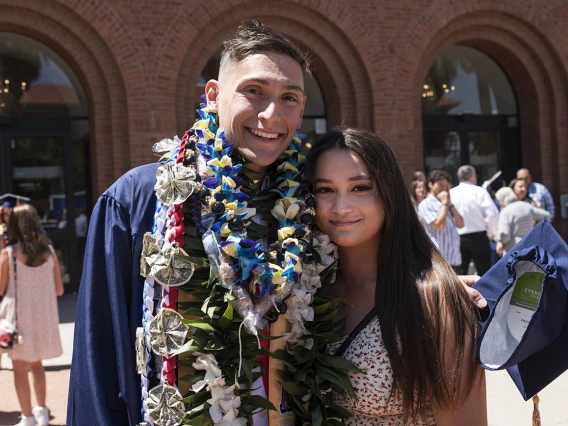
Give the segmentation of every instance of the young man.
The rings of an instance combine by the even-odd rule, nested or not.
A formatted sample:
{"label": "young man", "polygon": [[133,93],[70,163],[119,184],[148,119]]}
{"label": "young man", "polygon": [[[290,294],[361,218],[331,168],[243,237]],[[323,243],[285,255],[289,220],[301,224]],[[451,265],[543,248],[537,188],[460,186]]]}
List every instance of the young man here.
{"label": "young man", "polygon": [[[141,326],[144,279],[140,274],[140,261],[143,237],[152,227],[156,203],[154,188],[158,163],[135,168],[125,174],[100,197],[91,217],[82,280],[78,299],[73,358],[70,383],[67,425],[137,425],[141,418],[140,395],[140,380],[135,367],[135,343],[136,329]],[[306,98],[304,94],[304,73],[308,71],[308,64],[303,54],[279,33],[255,21],[243,22],[236,35],[224,44],[218,80],[210,80],[205,87],[208,109],[219,114],[219,124],[224,127],[228,138],[236,147],[239,153],[252,162],[246,168],[253,169],[261,177],[264,170],[276,160],[288,146],[301,123]],[[481,296],[472,290],[472,300]]]}
{"label": "young man", "polygon": [[[144,279],[140,274],[140,262],[143,234],[151,230],[156,204],[155,190],[157,163],[133,169],[125,174],[100,197],[91,217],[83,274],[78,299],[67,421],[67,425],[136,425],[141,421],[140,392],[140,379],[136,372],[134,347],[136,328],[141,326]],[[246,166],[255,170],[261,177],[265,169],[275,161],[289,145],[296,131],[300,127],[306,98],[304,94],[304,73],[309,71],[307,59],[295,46],[274,30],[264,27],[258,22],[244,22],[233,39],[225,41],[218,79],[209,81],[205,87],[208,109],[219,114],[219,123],[226,131],[227,139],[233,143],[240,154],[252,162]]]}
{"label": "young man", "polygon": [[428,184],[430,191],[428,195],[420,204],[418,208],[418,213],[425,225],[425,230],[448,263],[457,271],[461,265],[460,239],[457,229],[464,226],[463,218],[452,203],[449,192],[449,187],[450,177],[445,171],[439,170],[433,170],[428,177]]}

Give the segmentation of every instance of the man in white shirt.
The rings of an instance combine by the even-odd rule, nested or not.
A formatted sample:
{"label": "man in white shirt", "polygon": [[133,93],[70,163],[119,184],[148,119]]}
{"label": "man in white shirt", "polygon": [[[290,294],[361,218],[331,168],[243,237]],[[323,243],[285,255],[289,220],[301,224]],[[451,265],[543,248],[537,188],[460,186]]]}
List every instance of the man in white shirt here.
{"label": "man in white shirt", "polygon": [[459,185],[450,190],[451,199],[457,210],[464,219],[464,227],[457,229],[460,239],[460,248],[462,260],[460,273],[466,274],[471,260],[473,260],[478,275],[483,275],[491,267],[491,251],[488,238],[493,238],[497,228],[499,212],[489,193],[477,185],[477,177],[475,169],[470,165],[464,165],[458,169],[457,174]]}

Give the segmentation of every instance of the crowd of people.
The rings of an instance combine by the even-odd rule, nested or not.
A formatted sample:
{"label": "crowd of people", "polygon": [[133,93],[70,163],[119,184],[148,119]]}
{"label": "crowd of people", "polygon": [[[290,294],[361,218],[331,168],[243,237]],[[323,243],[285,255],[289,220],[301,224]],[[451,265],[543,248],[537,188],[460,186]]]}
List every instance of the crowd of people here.
{"label": "crowd of people", "polygon": [[472,165],[464,165],[457,170],[458,186],[451,187],[452,178],[444,170],[432,170],[426,178],[423,172],[418,171],[414,173],[410,189],[411,198],[421,221],[427,233],[446,260],[458,274],[467,274],[472,261],[477,274],[482,275],[501,257],[526,235],[540,220],[552,221],[554,217],[554,204],[551,194],[545,186],[532,180],[531,172],[526,167],[518,170],[515,179],[511,180],[508,187],[499,172],[479,186],[475,169]]}

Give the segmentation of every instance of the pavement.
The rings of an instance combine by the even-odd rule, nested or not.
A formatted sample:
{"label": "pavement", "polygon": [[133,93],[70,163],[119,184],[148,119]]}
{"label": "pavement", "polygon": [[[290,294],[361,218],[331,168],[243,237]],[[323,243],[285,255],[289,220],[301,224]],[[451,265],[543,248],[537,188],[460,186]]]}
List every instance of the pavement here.
{"label": "pavement", "polygon": [[[47,399],[46,403],[50,410],[50,426],[64,426],[66,422],[66,411],[69,379],[72,356],[75,312],[77,298],[76,294],[59,296],[58,303],[60,322],[59,326],[63,349],[63,356],[43,361],[46,372]],[[12,363],[7,354],[3,354],[0,359],[1,363],[0,374],[0,426],[11,426],[17,424],[20,419],[20,409],[13,383]],[[32,405],[35,403],[32,395]],[[30,387],[32,377],[30,373]]]}
{"label": "pavement", "polygon": [[[76,299],[76,295],[66,295],[59,298],[60,330],[64,352],[62,356],[51,360],[44,361],[47,383],[47,403],[51,410],[50,426],[66,425],[66,411],[69,377],[72,354],[72,347]],[[487,398],[489,426],[512,426],[531,425],[532,419],[533,404],[531,400],[525,402],[505,371],[487,372]],[[540,411],[543,426],[568,426],[568,407],[565,402],[568,394],[568,372],[566,372],[540,393]],[[13,385],[13,378],[10,359],[5,354],[1,359],[2,363],[0,371],[0,426],[9,426],[14,425],[19,421],[20,411],[19,406]]]}

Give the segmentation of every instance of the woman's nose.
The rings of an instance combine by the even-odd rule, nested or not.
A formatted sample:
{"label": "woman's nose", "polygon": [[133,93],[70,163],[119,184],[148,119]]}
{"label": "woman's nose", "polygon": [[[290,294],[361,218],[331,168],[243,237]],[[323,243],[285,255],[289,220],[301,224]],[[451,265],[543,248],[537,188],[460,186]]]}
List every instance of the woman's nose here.
{"label": "woman's nose", "polygon": [[342,215],[348,214],[352,209],[352,207],[348,196],[338,194],[333,205],[333,211],[335,214]]}

